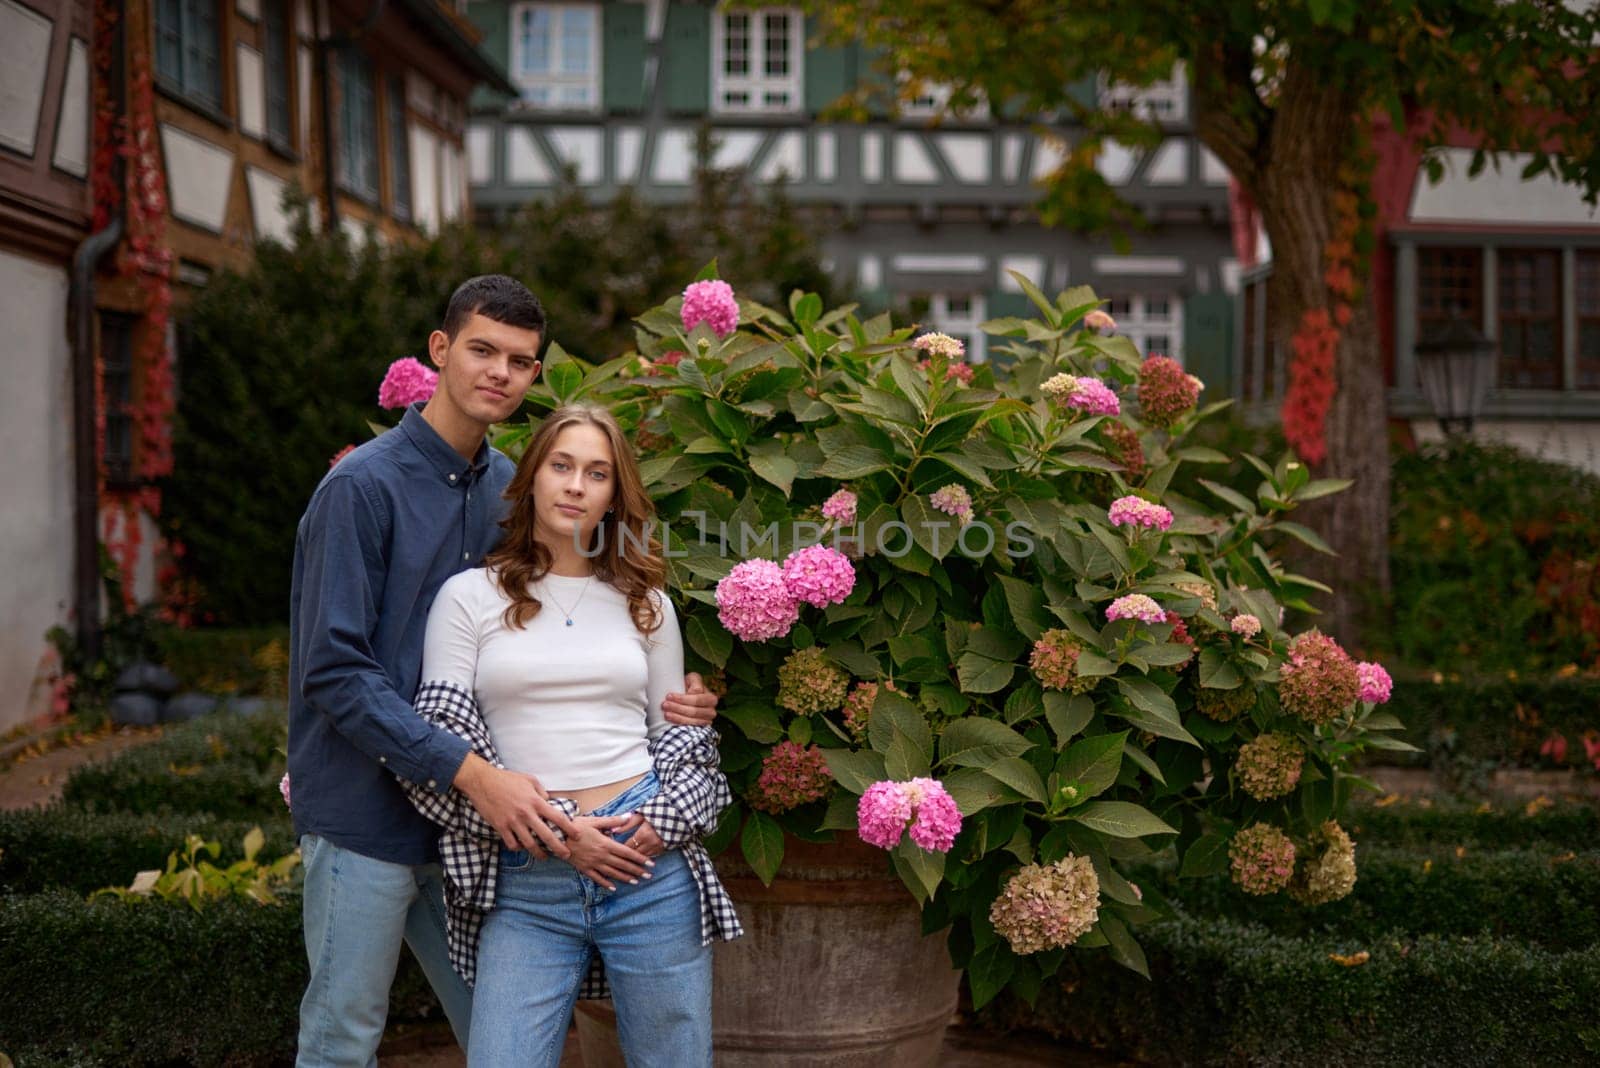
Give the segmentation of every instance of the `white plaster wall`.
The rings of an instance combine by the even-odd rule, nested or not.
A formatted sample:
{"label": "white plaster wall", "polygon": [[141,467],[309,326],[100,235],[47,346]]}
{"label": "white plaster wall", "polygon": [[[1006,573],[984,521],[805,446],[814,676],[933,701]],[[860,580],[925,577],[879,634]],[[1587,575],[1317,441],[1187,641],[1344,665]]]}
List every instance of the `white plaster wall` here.
{"label": "white plaster wall", "polygon": [[0,732],[47,710],[48,690],[39,676],[47,646],[44,635],[52,625],[67,624],[72,595],[72,440],[70,355],[66,335],[67,271],[0,251],[0,352],[4,353],[5,387],[0,393],[0,469],[0,537],[0,680]]}
{"label": "white plaster wall", "polygon": [[[1534,420],[1502,421],[1478,420],[1471,435],[1477,440],[1507,444],[1543,459],[1581,468],[1600,476],[1600,422],[1568,420]],[[1412,420],[1412,432],[1419,443],[1432,443],[1440,440],[1441,436],[1436,419]]]}

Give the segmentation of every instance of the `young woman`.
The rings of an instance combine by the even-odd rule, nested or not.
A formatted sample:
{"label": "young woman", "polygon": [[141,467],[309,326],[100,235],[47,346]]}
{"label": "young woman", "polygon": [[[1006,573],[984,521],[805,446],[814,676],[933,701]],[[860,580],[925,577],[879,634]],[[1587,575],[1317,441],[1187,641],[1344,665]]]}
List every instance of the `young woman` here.
{"label": "young woman", "polygon": [[424,691],[470,693],[495,753],[507,768],[534,776],[555,802],[579,813],[567,860],[501,847],[477,949],[469,1060],[470,1066],[557,1066],[575,1002],[595,954],[601,957],[616,1005],[621,1040],[629,1065],[674,1068],[711,1064],[711,940],[736,936],[738,923],[694,832],[708,830],[728,793],[715,767],[714,741],[688,801],[662,760],[671,732],[698,732],[714,740],[709,728],[669,727],[660,709],[664,695],[684,688],[680,626],[663,588],[665,563],[650,529],[655,514],[633,455],[615,420],[602,409],[570,405],[551,414],[534,434],[507,490],[506,537],[481,568],[459,574],[443,586],[429,614],[423,668]]}

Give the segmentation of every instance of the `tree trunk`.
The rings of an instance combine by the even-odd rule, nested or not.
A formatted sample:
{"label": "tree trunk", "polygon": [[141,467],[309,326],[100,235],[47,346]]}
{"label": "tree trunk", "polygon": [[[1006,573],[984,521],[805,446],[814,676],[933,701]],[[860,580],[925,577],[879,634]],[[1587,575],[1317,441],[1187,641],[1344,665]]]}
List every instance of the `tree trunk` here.
{"label": "tree trunk", "polygon": [[[1387,545],[1389,504],[1389,473],[1383,364],[1370,292],[1365,287],[1353,302],[1351,319],[1340,331],[1334,366],[1335,391],[1325,425],[1327,456],[1316,476],[1355,479],[1348,491],[1306,507],[1295,517],[1319,532],[1338,553],[1337,558],[1318,557],[1309,571],[1335,590],[1318,625],[1349,646],[1359,641],[1359,627],[1387,597],[1389,588]],[[1291,68],[1285,74],[1270,130],[1259,142],[1253,191],[1271,243],[1273,268],[1269,297],[1274,337],[1287,347],[1311,309],[1332,309],[1336,299],[1326,283],[1327,247],[1340,223],[1333,204],[1340,174],[1347,173],[1359,114],[1355,100]]]}

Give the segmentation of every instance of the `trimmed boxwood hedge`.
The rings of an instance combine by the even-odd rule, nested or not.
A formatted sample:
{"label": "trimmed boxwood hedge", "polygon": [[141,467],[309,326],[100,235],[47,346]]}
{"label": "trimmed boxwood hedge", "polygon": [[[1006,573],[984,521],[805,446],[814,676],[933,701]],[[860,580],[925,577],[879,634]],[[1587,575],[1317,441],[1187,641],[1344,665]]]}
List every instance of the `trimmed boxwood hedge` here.
{"label": "trimmed boxwood hedge", "polygon": [[1444,844],[1499,848],[1545,848],[1559,851],[1600,845],[1600,805],[1569,802],[1508,808],[1491,808],[1445,803],[1421,804],[1407,798],[1389,805],[1355,805],[1344,824],[1358,842],[1391,846]]}
{"label": "trimmed boxwood hedge", "polygon": [[280,817],[284,809],[278,785],[285,768],[287,734],[285,714],[278,710],[252,715],[223,712],[169,728],[159,740],[129,749],[105,761],[76,767],[63,786],[64,801],[97,812],[119,811],[140,813],[203,812],[222,819],[259,820]]}
{"label": "trimmed boxwood hedge", "polygon": [[[300,1002],[307,976],[299,897],[288,895],[278,907],[239,901],[214,902],[201,911],[165,902],[128,903],[104,898],[94,901],[60,890],[28,895],[0,895],[0,985],[6,990],[4,1011],[0,1011],[0,1048],[21,1068],[52,1068],[64,1064],[99,1064],[131,1067],[181,1064],[221,1068],[285,1063],[293,1054]],[[405,953],[390,999],[390,1023],[443,1017],[411,954]]]}
{"label": "trimmed boxwood hedge", "polygon": [[227,820],[204,814],[157,815],[121,812],[99,813],[71,806],[0,812],[0,893],[31,893],[55,887],[85,894],[112,885],[126,886],[138,871],[164,867],[169,854],[182,847],[189,833],[220,843],[223,865],[242,858],[242,840],[252,826],[260,826],[267,837],[260,858],[269,860],[289,853],[297,846],[287,815],[260,821]]}
{"label": "trimmed boxwood hedge", "polygon": [[[1342,1066],[1350,1064],[1557,1065],[1595,1064],[1600,1057],[1600,1030],[1592,1011],[1600,1001],[1600,948],[1558,953],[1503,940],[1428,936],[1412,939],[1287,938],[1257,926],[1225,920],[1203,921],[1182,914],[1140,930],[1152,975],[1149,982],[1099,953],[1070,955],[1057,979],[1047,983],[1033,1008],[1006,994],[981,1015],[990,1027],[1033,1027],[1157,1064]],[[1366,963],[1345,965],[1331,955],[1351,955],[1369,951]]]}
{"label": "trimmed boxwood hedge", "polygon": [[1378,939],[1398,930],[1410,935],[1491,935],[1553,950],[1600,948],[1600,853],[1554,855],[1531,851],[1477,852],[1469,849],[1459,858],[1450,847],[1406,851],[1358,847],[1358,878],[1353,892],[1340,901],[1308,909],[1282,895],[1255,898],[1225,879],[1160,880],[1160,888],[1190,914],[1256,923],[1278,935],[1350,939]]}

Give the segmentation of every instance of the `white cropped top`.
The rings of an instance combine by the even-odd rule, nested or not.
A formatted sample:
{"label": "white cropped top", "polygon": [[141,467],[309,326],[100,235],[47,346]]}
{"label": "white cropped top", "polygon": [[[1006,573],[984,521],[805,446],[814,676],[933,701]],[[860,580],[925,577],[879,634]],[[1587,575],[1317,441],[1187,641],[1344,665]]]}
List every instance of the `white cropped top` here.
{"label": "white cropped top", "polygon": [[497,752],[507,768],[535,775],[546,789],[568,792],[612,783],[650,770],[652,763],[646,744],[667,728],[660,705],[666,694],[684,689],[684,660],[680,627],[669,597],[655,591],[662,615],[661,627],[647,637],[633,624],[625,595],[602,580],[547,575],[532,586],[543,609],[520,630],[507,629],[503,617],[508,601],[485,569],[479,568],[456,574],[442,586],[429,612],[421,682],[450,682],[471,690],[479,703]]}

